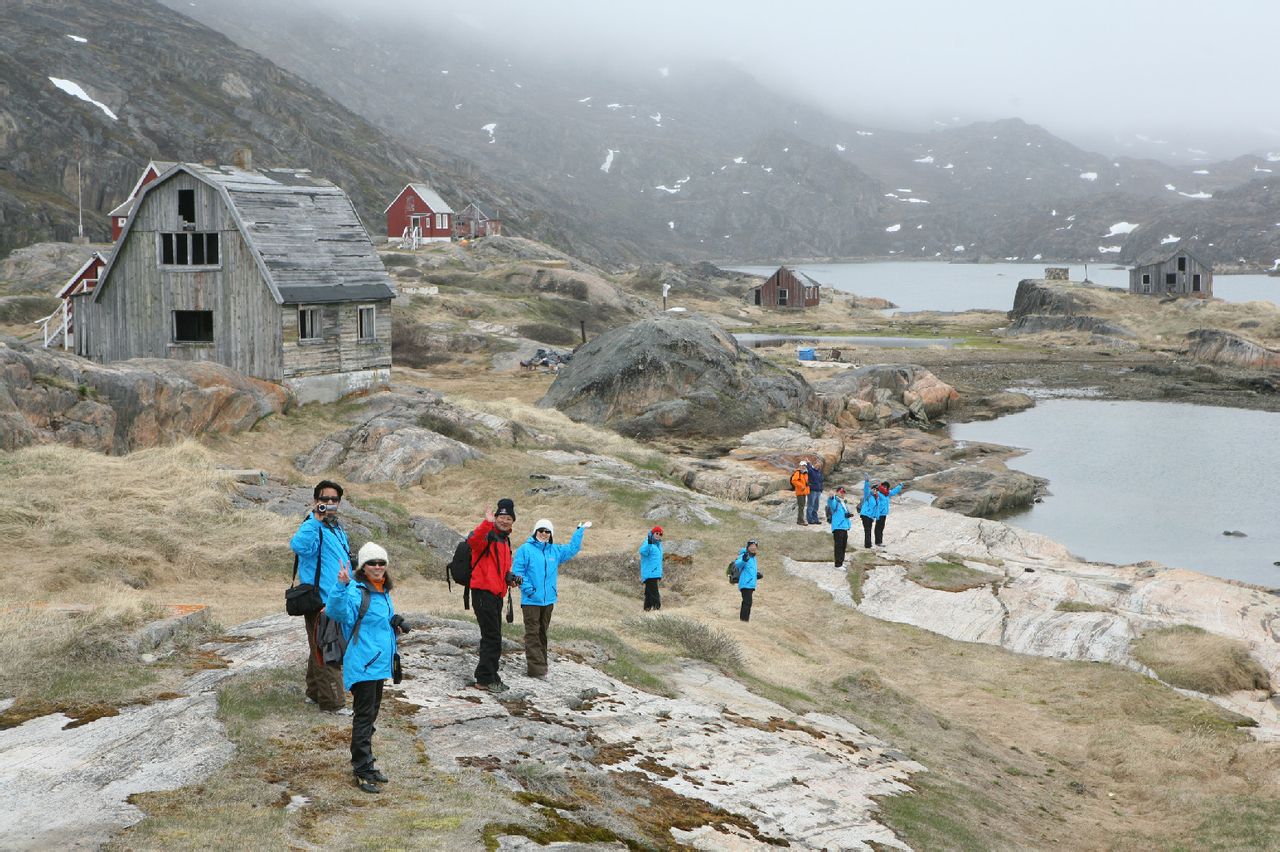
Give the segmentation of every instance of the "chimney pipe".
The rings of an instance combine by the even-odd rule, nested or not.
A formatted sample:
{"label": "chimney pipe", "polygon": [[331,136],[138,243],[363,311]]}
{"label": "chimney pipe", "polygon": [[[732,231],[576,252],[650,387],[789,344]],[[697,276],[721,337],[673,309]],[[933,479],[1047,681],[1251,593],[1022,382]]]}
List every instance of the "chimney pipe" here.
{"label": "chimney pipe", "polygon": [[238,169],[245,171],[250,171],[253,167],[251,148],[243,147],[235,150],[233,157],[233,165]]}

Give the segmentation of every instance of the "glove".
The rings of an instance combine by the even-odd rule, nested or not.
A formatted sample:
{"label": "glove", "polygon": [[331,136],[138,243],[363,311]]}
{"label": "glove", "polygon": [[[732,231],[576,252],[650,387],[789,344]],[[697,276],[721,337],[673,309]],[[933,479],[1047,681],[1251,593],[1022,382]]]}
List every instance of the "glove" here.
{"label": "glove", "polygon": [[512,587],[523,584],[520,578],[512,572],[508,572],[505,577],[505,581],[508,587]]}
{"label": "glove", "polygon": [[583,521],[578,524],[578,528],[589,528],[593,525],[591,521]]}

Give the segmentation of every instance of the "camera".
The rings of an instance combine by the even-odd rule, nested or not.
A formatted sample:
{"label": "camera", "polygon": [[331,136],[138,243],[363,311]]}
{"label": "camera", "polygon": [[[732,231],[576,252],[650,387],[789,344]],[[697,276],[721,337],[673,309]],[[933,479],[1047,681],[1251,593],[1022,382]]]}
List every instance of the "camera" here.
{"label": "camera", "polygon": [[390,621],[391,626],[398,632],[407,634],[412,629],[404,623],[404,617],[400,614],[395,614]]}

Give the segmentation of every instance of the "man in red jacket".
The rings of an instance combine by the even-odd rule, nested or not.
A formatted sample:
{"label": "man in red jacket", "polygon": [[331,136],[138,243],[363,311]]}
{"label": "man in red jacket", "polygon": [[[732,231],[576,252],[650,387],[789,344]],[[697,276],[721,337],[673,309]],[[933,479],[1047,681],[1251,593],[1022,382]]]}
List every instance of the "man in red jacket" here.
{"label": "man in red jacket", "polygon": [[501,621],[502,599],[509,586],[518,581],[511,572],[512,552],[509,538],[515,519],[514,502],[507,497],[498,501],[496,510],[486,510],[484,521],[468,535],[473,567],[470,584],[472,605],[480,630],[479,661],[475,671],[476,685],[498,694],[509,689],[499,676],[501,645]]}

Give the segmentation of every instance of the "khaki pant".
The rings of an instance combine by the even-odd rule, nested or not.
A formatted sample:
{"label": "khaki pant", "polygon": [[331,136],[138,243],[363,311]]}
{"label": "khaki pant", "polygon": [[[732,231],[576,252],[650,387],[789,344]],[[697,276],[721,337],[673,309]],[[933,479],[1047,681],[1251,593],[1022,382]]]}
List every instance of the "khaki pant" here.
{"label": "khaki pant", "polygon": [[801,495],[797,494],[795,498],[797,505],[797,524],[806,524],[807,495]]}
{"label": "khaki pant", "polygon": [[524,641],[528,675],[538,677],[545,676],[548,670],[547,651],[548,646],[547,631],[555,604],[542,606],[530,605],[521,605],[525,629]]}
{"label": "khaki pant", "polygon": [[316,639],[316,623],[320,613],[312,613],[304,616],[309,649],[306,677],[306,695],[322,709],[332,711],[345,707],[345,692],[343,688],[342,667],[323,664],[320,651]]}

